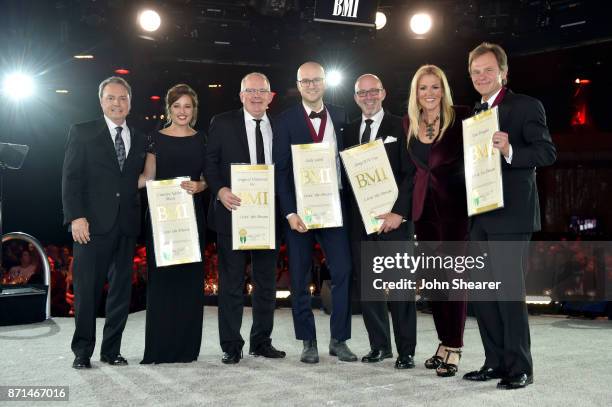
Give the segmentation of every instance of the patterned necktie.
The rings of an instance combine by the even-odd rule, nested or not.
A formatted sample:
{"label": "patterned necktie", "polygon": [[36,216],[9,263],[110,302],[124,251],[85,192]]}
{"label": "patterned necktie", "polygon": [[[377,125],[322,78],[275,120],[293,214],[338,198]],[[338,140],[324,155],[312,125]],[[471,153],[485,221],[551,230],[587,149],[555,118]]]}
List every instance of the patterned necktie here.
{"label": "patterned necktie", "polygon": [[255,136],[256,134],[256,152],[257,164],[265,164],[265,159],[264,146],[263,137],[260,126],[262,119],[253,119],[256,123]]}
{"label": "patterned necktie", "polygon": [[121,136],[122,128],[121,126],[115,128],[116,130],[115,141],[114,145],[120,169],[122,170],[126,159],[126,152],[125,145]]}
{"label": "patterned necktie", "polygon": [[474,109],[474,113],[476,114],[489,109],[489,106],[487,102],[479,103],[481,102],[476,102]]}
{"label": "patterned necktie", "polygon": [[373,122],[373,120],[371,119],[366,119],[365,121],[366,125],[365,129],[361,137],[361,143],[366,143],[370,142],[371,130],[371,125]]}

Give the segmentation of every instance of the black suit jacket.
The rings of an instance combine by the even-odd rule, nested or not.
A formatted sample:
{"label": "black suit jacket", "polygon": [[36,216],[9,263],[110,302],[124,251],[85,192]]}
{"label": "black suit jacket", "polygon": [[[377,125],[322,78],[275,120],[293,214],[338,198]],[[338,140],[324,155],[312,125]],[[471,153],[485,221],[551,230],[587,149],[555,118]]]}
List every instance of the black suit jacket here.
{"label": "black suit jacket", "polygon": [[[377,139],[382,139],[398,188],[398,197],[391,212],[401,215],[404,219],[411,220],[411,210],[413,183],[412,179],[414,175],[415,168],[409,156],[406,143],[406,138],[400,117],[385,112],[376,136]],[[358,239],[365,230],[361,216],[354,195],[351,194],[350,203],[351,229],[351,235],[353,239]],[[360,118],[351,122],[347,127],[345,133],[345,149],[360,144],[360,134],[359,134],[362,118]],[[391,141],[394,137],[397,141]]]}
{"label": "black suit jacket", "polygon": [[[224,187],[231,188],[231,164],[251,163],[243,108],[215,115],[211,120],[209,130],[205,169],[205,177],[211,192],[211,199],[208,214],[208,224],[210,228],[218,233],[232,235],[231,211],[227,210],[217,198],[218,191]],[[277,232],[279,227],[277,218]],[[273,121],[269,118],[271,125]]]}
{"label": "black suit jacket", "polygon": [[536,168],[553,164],[556,158],[556,149],[551,139],[546,123],[545,111],[541,102],[534,98],[507,90],[505,96],[499,105],[499,118],[500,130],[509,134],[509,142],[512,146],[513,154],[511,165],[501,156],[502,168],[504,203],[503,208],[476,216],[487,233],[529,233],[541,230],[540,211],[536,179]]}
{"label": "black suit jacket", "polygon": [[71,127],[66,145],[62,176],[62,199],[65,225],[69,225],[72,220],[83,217],[89,222],[90,234],[106,234],[118,219],[120,230],[127,236],[137,236],[140,231],[140,196],[138,190],[138,178],[143,169],[145,154],[145,138],[141,133],[130,127],[131,146],[122,171],[119,166],[114,146],[105,120],[102,118],[97,120],[76,124]]}
{"label": "black suit jacket", "polygon": [[[284,111],[277,119],[273,149],[273,154],[276,171],[276,190],[279,197],[281,208],[281,213],[283,217],[291,213],[297,213],[293,172],[291,145],[296,144],[308,144],[313,142],[304,114],[304,106],[301,103]],[[343,134],[347,119],[344,109],[336,106],[325,104],[333,125],[336,137],[337,148],[340,152],[344,147]],[[343,187],[346,188],[346,182],[343,180]]]}

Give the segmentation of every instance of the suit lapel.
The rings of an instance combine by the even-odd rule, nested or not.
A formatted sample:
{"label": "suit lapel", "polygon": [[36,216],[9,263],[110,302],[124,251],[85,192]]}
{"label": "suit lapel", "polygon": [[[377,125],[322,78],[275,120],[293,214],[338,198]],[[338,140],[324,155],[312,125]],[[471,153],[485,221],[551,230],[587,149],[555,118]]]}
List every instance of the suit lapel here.
{"label": "suit lapel", "polygon": [[141,141],[140,136],[132,126],[128,126],[130,133],[130,143],[131,145],[129,153],[127,155],[126,160],[124,164],[124,169],[135,159],[134,157],[138,155],[138,151],[140,150],[139,145]]}
{"label": "suit lapel", "polygon": [[386,112],[385,113],[381,122],[381,123],[377,132],[376,139],[380,138],[384,142],[387,136],[389,135],[390,131],[390,121],[388,120],[388,116]]}
{"label": "suit lapel", "polygon": [[248,143],[248,138],[246,129],[244,112],[243,108],[236,111],[235,120],[234,119],[235,132],[238,136],[239,142],[242,147],[243,153],[242,155],[245,157],[245,163],[250,163],[250,153]]}
{"label": "suit lapel", "polygon": [[511,109],[513,94],[510,90],[507,90],[503,100],[499,103],[498,108],[498,115],[500,130],[504,131],[501,129],[506,128],[509,116]]}
{"label": "suit lapel", "polygon": [[341,120],[335,116],[337,116],[337,111],[333,107],[325,105],[325,107],[329,114],[329,118],[331,119],[335,134],[338,151],[342,151],[344,148],[344,144],[342,128],[339,128],[337,123]]}
{"label": "suit lapel", "polygon": [[110,135],[108,127],[103,117],[100,122],[98,134],[95,142],[101,146],[104,153],[107,156],[107,160],[112,161],[114,166],[120,173],[120,169],[114,144]]}

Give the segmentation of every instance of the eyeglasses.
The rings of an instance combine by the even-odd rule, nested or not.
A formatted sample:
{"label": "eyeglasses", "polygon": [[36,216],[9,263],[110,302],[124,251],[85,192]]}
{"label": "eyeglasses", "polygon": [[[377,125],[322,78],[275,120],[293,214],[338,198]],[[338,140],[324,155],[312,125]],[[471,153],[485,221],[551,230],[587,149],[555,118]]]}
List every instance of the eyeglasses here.
{"label": "eyeglasses", "polygon": [[264,95],[270,92],[270,90],[261,88],[263,89],[245,88],[247,89],[242,90],[242,92],[244,92],[250,95]]}
{"label": "eyeglasses", "polygon": [[298,80],[297,82],[304,86],[304,87],[312,85],[318,86],[322,84],[324,82],[325,78],[323,78],[317,77],[319,78],[310,79],[306,79]]}
{"label": "eyeglasses", "polygon": [[357,92],[354,93],[359,97],[373,96],[377,96],[380,95],[383,90],[382,88],[371,88],[373,89],[355,91]]}
{"label": "eyeglasses", "polygon": [[469,75],[472,77],[477,77],[484,74],[484,75],[489,76],[493,76],[497,75],[498,71],[498,69],[491,67],[487,68],[483,69],[485,70],[478,70],[478,69],[469,71]]}

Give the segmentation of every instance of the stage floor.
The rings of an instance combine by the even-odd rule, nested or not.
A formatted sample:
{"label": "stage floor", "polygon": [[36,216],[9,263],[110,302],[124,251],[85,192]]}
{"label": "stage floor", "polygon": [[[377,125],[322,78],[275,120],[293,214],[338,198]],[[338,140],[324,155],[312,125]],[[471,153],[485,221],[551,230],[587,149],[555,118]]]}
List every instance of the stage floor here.
{"label": "stage floor", "polygon": [[[378,364],[344,363],[326,354],[329,337],[329,316],[318,310],[316,314],[321,362],[315,366],[298,362],[302,343],[295,340],[290,309],[280,309],[276,312],[273,345],[287,352],[286,359],[274,360],[246,356],[238,365],[223,365],[218,341],[217,308],[206,306],[205,317],[202,348],[199,361],[189,364],[153,365],[139,365],[144,346],[145,311],[131,314],[123,337],[122,353],[130,363],[127,367],[111,367],[98,361],[98,346],[92,360],[93,369],[77,371],[71,368],[73,356],[70,350],[70,342],[74,327],[73,319],[59,318],[32,325],[0,327],[0,386],[69,386],[69,402],[28,402],[27,405],[130,406],[194,406],[199,405],[222,406],[260,406],[264,405],[297,406],[324,405],[335,406],[373,405],[390,406],[434,405],[455,407],[480,405],[495,406],[517,405],[544,406],[609,406],[612,400],[612,356],[610,352],[612,340],[612,321],[569,319],[563,316],[536,316],[530,318],[533,356],[535,367],[535,383],[525,389],[511,391],[497,390],[494,381],[473,384],[460,379],[463,373],[480,367],[484,359],[476,321],[468,317],[465,333],[465,346],[458,377],[442,379],[423,367],[423,361],[434,353],[437,343],[432,316],[418,313],[418,339],[415,369],[399,371],[393,368],[394,359],[388,359]],[[351,349],[360,357],[370,349],[361,315],[353,316],[353,338],[349,342]],[[242,333],[247,340],[251,322],[251,309],[245,308]],[[103,320],[98,318],[98,340],[101,338]],[[1,400],[0,405],[14,405]]]}

